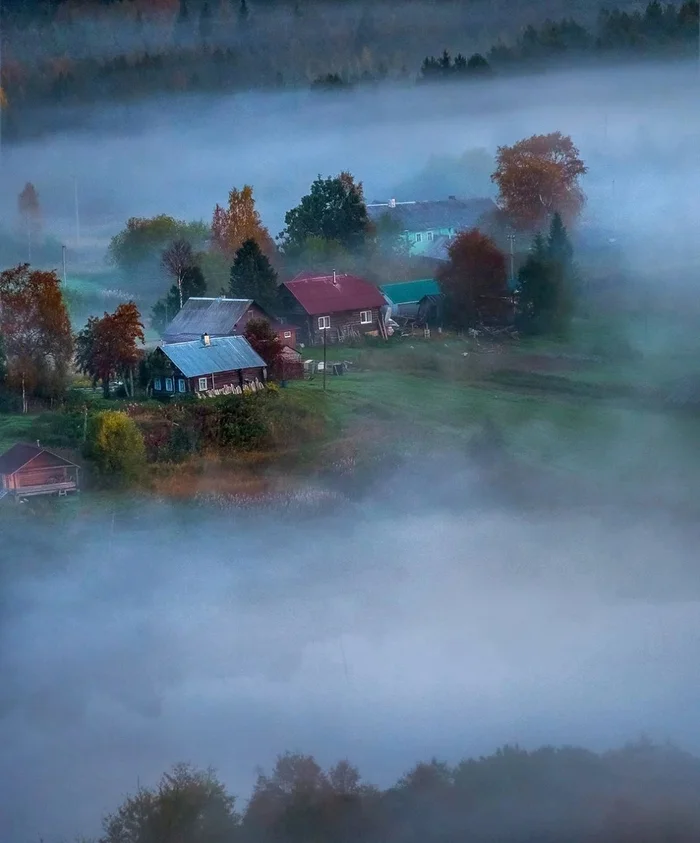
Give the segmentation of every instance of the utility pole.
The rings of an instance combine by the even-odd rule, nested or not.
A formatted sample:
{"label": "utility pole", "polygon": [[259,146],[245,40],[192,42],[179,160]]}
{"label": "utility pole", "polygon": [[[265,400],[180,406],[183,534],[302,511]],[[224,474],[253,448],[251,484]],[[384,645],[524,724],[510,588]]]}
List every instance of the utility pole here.
{"label": "utility pole", "polygon": [[327,358],[327,331],[330,329],[324,325],[323,332],[323,391],[326,392],[326,380]]}
{"label": "utility pole", "polygon": [[62,259],[63,273],[63,277],[64,289],[66,286],[67,281],[66,264],[66,248],[65,243],[62,247]]}
{"label": "utility pole", "polygon": [[78,191],[78,181],[77,176],[73,175],[74,187],[74,197],[75,211],[76,233],[76,249],[80,249],[80,225],[79,214]]}
{"label": "utility pole", "polygon": [[511,232],[507,235],[510,246],[510,279],[512,285],[515,281],[514,264],[514,252],[515,234]]}

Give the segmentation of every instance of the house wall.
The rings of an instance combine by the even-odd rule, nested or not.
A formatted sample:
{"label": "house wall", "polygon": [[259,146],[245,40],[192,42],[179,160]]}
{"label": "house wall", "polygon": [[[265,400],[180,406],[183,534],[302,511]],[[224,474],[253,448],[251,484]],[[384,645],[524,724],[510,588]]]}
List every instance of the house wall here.
{"label": "house wall", "polygon": [[309,340],[312,344],[322,344],[324,331],[319,328],[319,318],[325,315],[330,316],[330,327],[327,338],[327,342],[337,342],[343,338],[344,331],[353,330],[360,334],[362,334],[378,330],[379,308],[367,308],[366,310],[371,312],[371,320],[367,325],[361,322],[361,310],[344,311],[327,314],[320,314],[308,317],[309,327],[308,326]]}
{"label": "house wall", "polygon": [[[435,238],[443,236],[452,237],[456,234],[456,230],[452,227],[445,227],[441,228],[434,228],[417,231],[405,231],[402,236],[409,245],[411,255],[421,255],[432,242]],[[417,239],[420,234],[420,240]]]}
{"label": "house wall", "polygon": [[13,484],[7,488],[19,489],[34,486],[48,485],[56,483],[76,482],[77,470],[74,466],[56,465],[51,465],[51,455],[40,455],[29,464],[7,479]]}
{"label": "house wall", "polygon": [[[218,373],[198,376],[194,378],[188,379],[188,392],[194,393],[214,389],[220,389],[226,386],[242,386],[247,382],[251,382],[257,379],[264,383],[266,379],[265,374],[265,370],[261,367],[257,367]],[[206,390],[200,389],[199,378],[206,378],[207,383]]]}
{"label": "house wall", "polygon": [[[157,388],[156,379],[154,379],[153,394],[166,395],[191,394],[203,391],[222,388],[227,385],[240,386],[247,381],[252,381],[256,379],[264,383],[266,379],[266,370],[262,367],[256,367],[217,373],[210,373],[192,378],[186,378],[177,370],[173,368],[172,380],[173,390],[166,390],[166,376],[161,376],[160,381],[160,389]],[[201,391],[199,382],[201,378],[206,379],[206,388]],[[184,392],[180,388],[180,381],[184,382]]]}
{"label": "house wall", "polygon": [[252,304],[241,317],[235,325],[231,333],[233,335],[243,335],[248,322],[254,319],[263,319],[269,322],[271,318],[268,314],[255,304]]}

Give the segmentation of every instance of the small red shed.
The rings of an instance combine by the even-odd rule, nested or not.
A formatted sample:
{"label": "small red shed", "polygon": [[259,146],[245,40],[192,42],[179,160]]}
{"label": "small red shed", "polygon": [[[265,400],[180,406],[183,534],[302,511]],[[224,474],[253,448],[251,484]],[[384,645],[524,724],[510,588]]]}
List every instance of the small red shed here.
{"label": "small red shed", "polygon": [[38,443],[34,445],[18,443],[0,456],[0,498],[8,496],[18,499],[40,495],[55,495],[62,496],[79,491],[79,467],[68,460],[44,448]]}

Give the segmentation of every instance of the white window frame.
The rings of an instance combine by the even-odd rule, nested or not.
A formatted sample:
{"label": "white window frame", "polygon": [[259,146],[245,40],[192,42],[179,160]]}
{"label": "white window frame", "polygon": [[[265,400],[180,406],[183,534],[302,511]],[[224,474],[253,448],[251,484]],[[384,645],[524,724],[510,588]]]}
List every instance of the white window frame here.
{"label": "white window frame", "polygon": [[428,241],[434,241],[434,232],[430,231],[429,233],[428,231],[427,237]]}
{"label": "white window frame", "polygon": [[181,393],[185,393],[186,391],[186,382],[184,378],[178,378],[177,381],[178,392]]}
{"label": "white window frame", "polygon": [[173,393],[174,391],[174,382],[173,378],[169,377],[165,377],[165,391],[169,393]]}
{"label": "white window frame", "polygon": [[415,242],[417,243],[422,242],[423,236],[421,232],[417,232],[415,235]]}
{"label": "white window frame", "polygon": [[330,329],[331,325],[331,319],[330,315],[325,316],[318,316],[318,330],[326,330]]}
{"label": "white window frame", "polygon": [[284,338],[291,338],[292,334],[292,332],[290,331],[285,331],[284,334]]}
{"label": "white window frame", "polygon": [[208,387],[208,377],[199,377],[198,382],[198,391],[207,391]]}
{"label": "white window frame", "polygon": [[372,315],[372,310],[365,310],[360,312],[360,324],[365,325],[372,324],[373,320]]}
{"label": "white window frame", "polygon": [[153,387],[155,392],[156,391],[161,391],[162,387],[162,381],[160,377],[156,377],[158,378],[154,378]]}

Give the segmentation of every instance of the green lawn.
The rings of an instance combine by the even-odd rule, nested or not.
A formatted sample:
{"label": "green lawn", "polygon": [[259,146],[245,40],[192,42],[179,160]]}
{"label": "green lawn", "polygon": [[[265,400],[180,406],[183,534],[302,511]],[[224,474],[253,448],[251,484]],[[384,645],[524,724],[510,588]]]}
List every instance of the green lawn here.
{"label": "green lawn", "polygon": [[32,440],[32,428],[37,417],[33,415],[14,415],[0,414],[0,454],[19,441]]}

